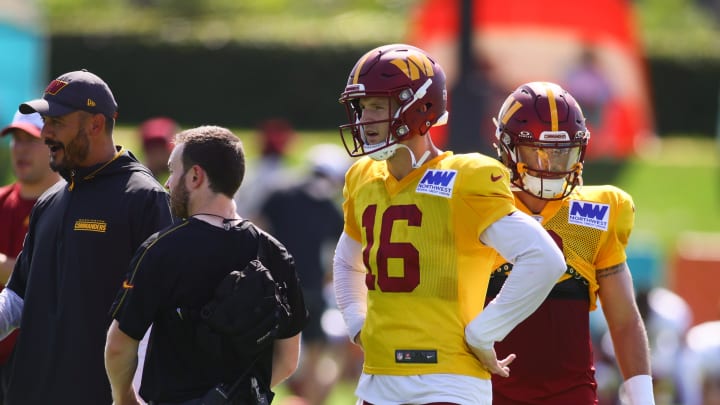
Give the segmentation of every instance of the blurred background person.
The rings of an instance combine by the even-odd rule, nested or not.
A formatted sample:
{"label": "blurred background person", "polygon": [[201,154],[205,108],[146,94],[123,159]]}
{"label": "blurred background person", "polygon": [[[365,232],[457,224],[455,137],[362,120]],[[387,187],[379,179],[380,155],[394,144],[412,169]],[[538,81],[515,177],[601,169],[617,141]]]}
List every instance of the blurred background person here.
{"label": "blurred background person", "polygon": [[142,143],[144,164],[148,167],[161,184],[164,184],[168,176],[168,160],[173,147],[172,140],[174,135],[180,131],[180,126],[173,119],[166,117],[153,117],[141,123],[139,127],[139,133]]}
{"label": "blurred background person", "polygon": [[571,66],[561,83],[575,98],[582,106],[587,121],[586,124],[593,135],[593,146],[590,150],[592,156],[606,156],[612,154],[612,150],[616,148],[612,135],[607,135],[607,129],[603,126],[609,122],[605,116],[608,105],[612,100],[612,86],[606,75],[597,52],[591,43],[582,46],[577,59],[577,63]]}
{"label": "blurred background person", "polygon": [[30,212],[38,197],[48,188],[60,179],[59,175],[51,170],[49,163],[50,159],[47,147],[40,138],[40,134],[43,124],[41,116],[37,113],[26,115],[17,112],[12,122],[1,131],[0,136],[11,135],[11,156],[12,168],[16,181],[9,185],[0,188],[0,227],[3,231],[0,235],[0,283],[5,284],[9,278],[15,262],[15,258],[21,249],[28,225]]}
{"label": "blurred background person", "polygon": [[289,390],[308,404],[316,405],[324,404],[340,373],[344,362],[339,352],[345,345],[331,345],[321,323],[322,318],[328,307],[323,288],[330,282],[332,256],[334,247],[343,229],[343,218],[339,200],[346,170],[350,167],[351,161],[342,147],[334,144],[319,144],[310,148],[306,153],[307,174],[298,181],[270,192],[260,208],[259,223],[278,238],[294,256],[296,268],[310,316],[308,324],[302,334],[303,347],[299,370],[289,381]]}
{"label": "blurred background person", "polygon": [[688,303],[679,295],[664,287],[656,286],[645,291],[639,290],[637,296],[638,307],[646,327],[649,341],[651,358],[653,383],[655,394],[656,404],[687,404],[681,400],[679,382],[685,372],[677,366],[681,360],[686,335],[693,323],[693,312]]}
{"label": "blurred background person", "polygon": [[[50,157],[47,147],[42,140],[40,135],[43,124],[41,116],[37,113],[26,115],[17,111],[12,122],[0,132],[0,136],[11,135],[11,155],[12,167],[16,182],[0,188],[0,291],[4,288],[12,272],[16,257],[20,253],[28,227],[30,213],[39,196],[52,185],[60,180],[60,176],[50,168]],[[0,373],[5,372],[5,364],[14,346],[19,330],[17,330],[0,342]],[[3,393],[0,400],[2,402]]]}
{"label": "blurred background person", "polygon": [[679,403],[686,405],[720,405],[720,320],[701,322],[689,329],[685,341],[685,346],[679,369],[682,370],[680,381],[681,385],[681,399]]}
{"label": "blurred background person", "polygon": [[[672,291],[662,287],[647,288],[641,284],[635,283],[637,305],[647,331],[651,357],[653,386],[656,405],[686,404],[681,398],[681,383],[685,371],[677,366],[682,359],[685,335],[692,324],[693,314],[687,302],[680,296]],[[613,343],[603,311],[592,311],[590,319],[591,335],[598,387],[599,403],[608,405],[626,403],[627,399],[621,393],[622,376],[616,365],[617,363]]]}
{"label": "blurred background person", "polygon": [[282,118],[272,118],[259,123],[256,130],[260,152],[260,156],[253,164],[253,168],[248,170],[249,176],[243,183],[234,198],[237,208],[237,212],[242,216],[251,220],[256,220],[259,215],[260,207],[270,192],[284,184],[288,184],[292,176],[286,167],[290,150],[297,136],[296,132],[290,122]]}
{"label": "blurred background person", "polygon": [[[564,86],[576,99],[583,107],[583,112],[586,117],[589,128],[594,131],[599,128],[603,120],[603,116],[604,110],[612,95],[610,84],[603,71],[598,57],[592,44],[587,44],[582,47],[579,53],[577,64],[571,67],[563,81]],[[594,145],[598,139],[593,139]]]}

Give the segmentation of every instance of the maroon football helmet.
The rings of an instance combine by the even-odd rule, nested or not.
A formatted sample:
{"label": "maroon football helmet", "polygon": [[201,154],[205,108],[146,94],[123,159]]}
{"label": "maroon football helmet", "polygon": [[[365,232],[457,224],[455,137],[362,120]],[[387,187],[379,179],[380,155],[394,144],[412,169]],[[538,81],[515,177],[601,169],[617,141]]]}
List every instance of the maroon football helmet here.
{"label": "maroon football helmet", "polygon": [[[349,123],[340,126],[340,134],[346,149],[352,157],[368,155],[377,160],[384,160],[392,156],[399,145],[398,141],[425,134],[434,125],[445,125],[448,114],[446,110],[447,96],[445,85],[445,75],[440,65],[421,49],[406,44],[392,44],[373,49],[360,58],[350,73],[346,87],[339,100],[346,107]],[[360,123],[362,112],[359,101],[362,97],[388,97],[388,104],[393,100],[399,106],[395,109],[389,108],[388,118],[384,120]],[[363,125],[380,123],[388,122],[390,130],[385,142],[374,145],[367,144],[364,138]]]}
{"label": "maroon football helmet", "polygon": [[505,100],[495,121],[497,142],[495,146],[502,161],[512,172],[514,185],[539,198],[546,200],[562,199],[571,193],[574,188],[582,183],[582,170],[586,148],[590,137],[581,108],[574,98],[557,84],[546,82],[532,82],[521,85]]}

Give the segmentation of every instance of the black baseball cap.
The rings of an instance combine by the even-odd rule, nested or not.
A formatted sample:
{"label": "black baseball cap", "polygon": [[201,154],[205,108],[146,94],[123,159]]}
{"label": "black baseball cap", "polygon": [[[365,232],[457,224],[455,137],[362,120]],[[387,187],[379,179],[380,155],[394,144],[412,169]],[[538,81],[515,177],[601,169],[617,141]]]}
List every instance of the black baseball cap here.
{"label": "black baseball cap", "polygon": [[96,114],[101,114],[114,119],[117,115],[117,103],[108,85],[96,75],[84,69],[83,70],[66,73],[51,81],[45,90],[42,98],[33,100],[20,104],[19,109],[23,114],[29,114],[37,112],[44,116],[57,117],[80,110]]}

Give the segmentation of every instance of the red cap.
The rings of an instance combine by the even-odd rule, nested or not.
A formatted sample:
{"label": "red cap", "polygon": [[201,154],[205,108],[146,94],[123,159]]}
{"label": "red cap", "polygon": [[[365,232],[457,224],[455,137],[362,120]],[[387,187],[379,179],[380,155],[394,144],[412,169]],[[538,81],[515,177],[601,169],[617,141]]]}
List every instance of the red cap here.
{"label": "red cap", "polygon": [[178,124],[170,118],[164,117],[156,117],[144,121],[140,126],[139,131],[144,145],[159,143],[167,145],[169,147],[171,145],[173,137],[180,129]]}
{"label": "red cap", "polygon": [[30,134],[35,137],[40,138],[41,136],[41,131],[44,125],[43,120],[39,113],[24,114],[19,111],[17,111],[14,116],[12,123],[1,130],[0,136],[3,136],[15,129],[20,129]]}

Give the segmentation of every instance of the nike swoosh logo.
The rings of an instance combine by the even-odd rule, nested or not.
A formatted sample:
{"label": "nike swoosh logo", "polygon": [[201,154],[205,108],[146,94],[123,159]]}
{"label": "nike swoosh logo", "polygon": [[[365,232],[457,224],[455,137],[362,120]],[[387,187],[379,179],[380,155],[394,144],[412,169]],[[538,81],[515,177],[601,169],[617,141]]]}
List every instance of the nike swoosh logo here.
{"label": "nike swoosh logo", "polygon": [[133,284],[129,284],[127,280],[124,280],[122,285],[123,289],[130,289],[134,288],[134,286]]}
{"label": "nike swoosh logo", "polygon": [[496,176],[491,174],[490,178],[492,182],[495,182],[501,179],[502,177],[502,175],[498,175]]}

